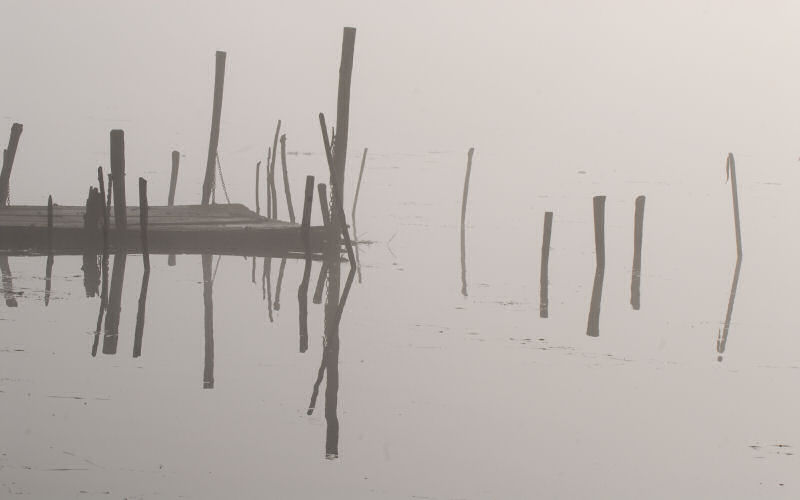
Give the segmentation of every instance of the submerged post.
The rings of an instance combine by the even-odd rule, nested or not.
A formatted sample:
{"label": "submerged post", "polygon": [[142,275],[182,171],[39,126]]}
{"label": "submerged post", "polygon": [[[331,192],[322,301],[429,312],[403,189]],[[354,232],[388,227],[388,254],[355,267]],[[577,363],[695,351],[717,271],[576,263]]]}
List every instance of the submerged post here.
{"label": "submerged post", "polygon": [[217,51],[216,55],[215,78],[211,127],[206,169],[203,186],[202,201],[202,205],[208,205],[211,197],[211,192],[214,184],[215,172],[215,165],[220,133],[220,124],[222,104],[225,70],[226,53],[222,51]]}
{"label": "submerged post", "polygon": [[141,177],[139,179],[139,197],[140,219],[140,234],[144,267],[147,272],[150,268],[149,248],[148,241],[148,212],[147,189],[147,181]]}
{"label": "submerged post", "polygon": [[179,163],[180,153],[175,150],[172,153],[172,164],[170,181],[168,199],[168,206],[173,206],[174,204],[175,195],[179,168]]}
{"label": "submerged post", "polygon": [[9,141],[7,148],[4,152],[2,160],[2,167],[0,170],[0,208],[8,204],[10,195],[10,177],[20,137],[23,129],[23,125],[19,123],[14,123],[11,128]]}
{"label": "submerged post", "polygon": [[462,288],[461,292],[463,296],[468,296],[466,277],[466,261],[465,226],[466,212],[472,161],[474,152],[474,148],[470,148],[468,152],[468,157],[462,200],[461,223],[461,231],[460,235],[461,247]]}
{"label": "submerged post", "polygon": [[738,191],[734,157],[732,153],[729,153],[726,164],[726,168],[727,174],[731,181],[734,217],[737,251],[737,255],[740,259],[742,255],[742,244],[740,222],[738,196]]}
{"label": "submerged post", "polygon": [[544,219],[544,225],[543,240],[541,254],[540,283],[540,318],[548,318],[549,296],[548,287],[549,289],[549,259],[551,236],[553,216],[553,212],[545,212]]}
{"label": "submerged post", "polygon": [[121,244],[124,240],[124,235],[127,228],[127,213],[125,189],[125,163],[124,140],[124,131],[120,130],[112,130],[110,134],[110,166],[113,179],[113,196],[116,231]]}
{"label": "submerged post", "polygon": [[631,305],[634,310],[640,310],[641,271],[642,259],[643,222],[645,203],[645,196],[637,196],[635,203],[634,240],[634,253],[632,269],[631,294]]}
{"label": "submerged post", "polygon": [[288,177],[288,172],[285,147],[286,137],[284,133],[280,138],[281,152],[281,157],[283,180],[285,194],[290,221],[291,223],[295,223],[295,216],[291,196],[290,185]]}
{"label": "submerged post", "polygon": [[307,176],[306,180],[304,201],[301,230],[305,253],[305,263],[303,275],[298,291],[299,317],[299,352],[304,353],[308,348],[308,292],[312,262],[311,259],[310,234],[311,214],[313,202],[314,180],[314,176]]}

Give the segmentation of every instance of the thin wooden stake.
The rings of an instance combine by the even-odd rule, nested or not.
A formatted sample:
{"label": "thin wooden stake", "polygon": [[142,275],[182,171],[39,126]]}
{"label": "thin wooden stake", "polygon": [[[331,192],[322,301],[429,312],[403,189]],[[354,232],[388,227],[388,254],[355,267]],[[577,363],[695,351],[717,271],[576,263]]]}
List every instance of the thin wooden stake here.
{"label": "thin wooden stake", "polygon": [[643,230],[643,225],[645,202],[645,196],[637,196],[635,203],[634,238],[634,253],[632,269],[631,292],[631,305],[634,310],[640,310],[641,278],[642,256]]}
{"label": "thin wooden stake", "polygon": [[256,213],[260,216],[260,198],[259,194],[260,176],[260,169],[261,161],[258,161],[256,166],[255,185],[255,195]]}
{"label": "thin wooden stake", "polygon": [[548,318],[549,310],[549,260],[551,237],[553,216],[553,212],[545,212],[544,219],[544,225],[543,240],[541,254],[540,283],[540,318]]}
{"label": "thin wooden stake", "polygon": [[171,156],[172,164],[171,169],[171,173],[168,198],[168,206],[174,206],[175,197],[178,174],[179,169],[180,153],[174,149]]}
{"label": "thin wooden stake", "polygon": [[271,200],[271,209],[270,218],[274,219],[278,219],[277,208],[277,193],[275,183],[275,169],[277,157],[277,152],[278,140],[280,136],[281,120],[278,120],[271,150],[271,154],[268,177],[268,184]]}
{"label": "thin wooden stake", "polygon": [[474,148],[470,148],[468,152],[468,156],[462,200],[461,223],[461,240],[461,257],[462,279],[462,288],[461,292],[463,296],[468,296],[466,273],[466,260],[465,227],[467,204],[472,163]]}
{"label": "thin wooden stake", "polygon": [[594,216],[594,223],[596,254],[596,270],[592,292],[589,316],[587,328],[587,336],[599,337],[599,320],[601,305],[605,266],[604,216],[606,196],[595,196],[593,200]]}
{"label": "thin wooden stake", "polygon": [[360,189],[361,184],[364,171],[365,163],[368,151],[368,148],[364,148],[361,163],[357,185],[355,194],[353,204],[351,215],[351,219],[355,225],[356,215],[356,210]]}
{"label": "thin wooden stake", "polygon": [[726,169],[728,177],[731,181],[734,217],[736,240],[737,250],[737,254],[741,259],[742,253],[742,242],[740,222],[738,196],[738,191],[735,164],[734,158],[732,153],[729,153],[726,164]]}

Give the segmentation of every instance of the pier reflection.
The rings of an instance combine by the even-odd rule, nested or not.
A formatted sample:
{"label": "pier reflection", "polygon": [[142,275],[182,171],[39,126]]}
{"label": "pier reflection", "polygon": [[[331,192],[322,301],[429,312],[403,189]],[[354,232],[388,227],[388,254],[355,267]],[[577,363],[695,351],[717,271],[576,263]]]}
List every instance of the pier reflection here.
{"label": "pier reflection", "polygon": [[10,267],[8,257],[7,255],[0,255],[0,272],[2,275],[2,287],[6,305],[9,307],[17,307],[18,305],[13,288],[13,281]]}

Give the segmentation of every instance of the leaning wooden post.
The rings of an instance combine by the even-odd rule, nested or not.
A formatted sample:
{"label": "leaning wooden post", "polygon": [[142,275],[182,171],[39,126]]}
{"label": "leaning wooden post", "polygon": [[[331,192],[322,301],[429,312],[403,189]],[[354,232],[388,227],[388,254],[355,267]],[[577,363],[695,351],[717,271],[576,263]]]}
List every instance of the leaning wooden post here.
{"label": "leaning wooden post", "polygon": [[282,171],[285,194],[290,221],[292,223],[296,223],[291,196],[290,186],[288,176],[288,172],[285,147],[286,137],[284,133],[280,138]]}
{"label": "leaning wooden post", "polygon": [[631,305],[634,310],[640,310],[641,271],[642,261],[643,222],[645,203],[645,196],[637,196],[635,203],[634,238],[634,253],[632,269],[631,292]]}
{"label": "leaning wooden post", "polygon": [[139,179],[139,201],[140,219],[139,223],[140,227],[140,234],[143,259],[145,271],[149,271],[150,265],[148,238],[148,212],[147,189],[147,181],[141,177]]}
{"label": "leaning wooden post", "polygon": [[14,123],[11,128],[9,142],[7,148],[4,152],[2,160],[2,169],[0,169],[0,207],[7,205],[9,200],[10,192],[10,177],[20,137],[23,129],[23,125],[19,123]]}
{"label": "leaning wooden post", "polygon": [[277,219],[277,195],[275,183],[275,170],[277,155],[277,150],[278,140],[280,136],[281,120],[278,120],[271,150],[271,157],[269,158],[268,181],[268,185],[271,202],[270,207],[271,211],[270,216],[273,219]]}
{"label": "leaning wooden post", "polygon": [[[324,259],[321,266],[312,300],[313,304],[321,304],[324,290],[325,280],[326,279],[328,270],[327,259]],[[328,227],[330,224],[330,217],[328,199],[326,190],[326,186],[323,182],[318,185],[318,194],[324,227]]]}
{"label": "leaning wooden post", "polygon": [[314,180],[314,176],[307,176],[306,181],[303,211],[301,229],[305,252],[305,263],[303,275],[298,291],[299,317],[299,351],[302,353],[306,352],[308,345],[308,292],[312,262],[311,257],[310,227],[311,223],[311,214],[313,202]]}
{"label": "leaning wooden post", "polygon": [[545,212],[544,219],[544,227],[543,240],[541,254],[540,283],[540,318],[548,318],[549,296],[549,257],[550,249],[553,214],[552,212]]}
{"label": "leaning wooden post", "polygon": [[168,199],[168,206],[173,206],[174,204],[175,195],[177,182],[179,167],[179,163],[180,153],[175,150],[172,153],[172,164],[170,181]]}
{"label": "leaning wooden post", "polygon": [[368,148],[364,148],[362,156],[361,164],[355,193],[351,215],[351,219],[355,225],[356,215],[356,209],[362,180],[365,164],[366,159],[368,151]]}
{"label": "leaning wooden post", "polygon": [[726,168],[727,174],[731,181],[735,229],[737,249],[737,255],[740,259],[742,255],[742,244],[740,222],[738,196],[738,191],[734,157],[732,153],[729,153],[726,164]]}
{"label": "leaning wooden post", "polygon": [[461,223],[461,240],[461,257],[462,279],[462,295],[467,297],[466,264],[465,226],[467,203],[472,161],[474,152],[474,148],[470,148],[468,152],[468,157],[462,200]]}
{"label": "leaning wooden post", "polygon": [[272,219],[272,197],[270,180],[270,176],[271,152],[271,148],[268,148],[268,150],[265,167],[266,191],[266,215],[267,219]]}
{"label": "leaning wooden post", "polygon": [[123,245],[127,226],[127,213],[125,187],[125,163],[124,140],[124,132],[121,130],[112,130],[110,134],[110,166],[113,179],[113,188],[114,192],[113,196],[116,232],[119,244]]}
{"label": "leaning wooden post", "polygon": [[215,178],[215,165],[220,133],[220,124],[222,104],[225,70],[226,53],[222,51],[216,51],[216,57],[215,78],[211,128],[205,176],[203,186],[202,201],[202,205],[208,205],[210,200]]}

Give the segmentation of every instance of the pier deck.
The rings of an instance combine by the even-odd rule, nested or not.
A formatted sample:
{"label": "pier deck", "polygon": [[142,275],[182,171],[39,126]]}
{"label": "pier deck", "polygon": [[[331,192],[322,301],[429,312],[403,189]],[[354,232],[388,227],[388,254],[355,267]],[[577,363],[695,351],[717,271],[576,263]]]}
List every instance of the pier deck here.
{"label": "pier deck", "polygon": [[[305,251],[300,225],[266,218],[258,215],[240,204],[218,204],[211,205],[151,206],[148,210],[148,244],[150,253],[203,253],[249,255],[266,255]],[[46,252],[50,247],[54,253],[71,253],[102,246],[102,229],[87,232],[84,226],[85,207],[54,205],[52,243],[48,235],[47,206],[9,206],[0,208],[0,252]],[[115,226],[113,208],[109,220],[109,245],[112,250],[141,251],[140,216],[138,207],[127,207],[127,229],[120,235]],[[315,225],[310,231],[310,248],[313,253],[321,252],[325,228]]]}

